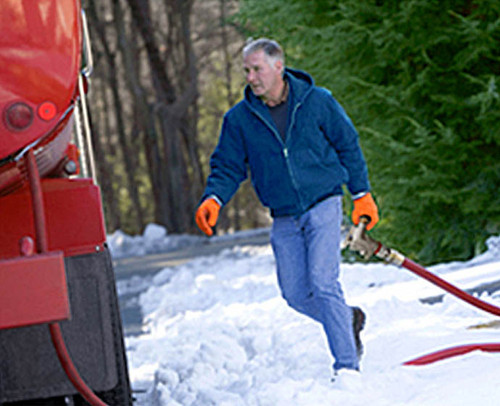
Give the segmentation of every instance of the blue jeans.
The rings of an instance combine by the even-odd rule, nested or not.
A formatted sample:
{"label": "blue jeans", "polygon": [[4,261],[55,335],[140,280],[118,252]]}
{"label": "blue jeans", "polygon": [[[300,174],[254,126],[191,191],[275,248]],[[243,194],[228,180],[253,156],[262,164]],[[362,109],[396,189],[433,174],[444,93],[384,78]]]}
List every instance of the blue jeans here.
{"label": "blue jeans", "polygon": [[342,196],[334,196],[321,202],[299,217],[278,217],[274,219],[271,234],[271,241],[277,265],[278,281],[283,297],[293,309],[314,319],[322,324],[326,334],[330,350],[335,360],[333,366],[335,370],[343,368],[358,369],[359,364],[352,327],[352,310],[346,304],[339,280],[340,249],[342,210]]}

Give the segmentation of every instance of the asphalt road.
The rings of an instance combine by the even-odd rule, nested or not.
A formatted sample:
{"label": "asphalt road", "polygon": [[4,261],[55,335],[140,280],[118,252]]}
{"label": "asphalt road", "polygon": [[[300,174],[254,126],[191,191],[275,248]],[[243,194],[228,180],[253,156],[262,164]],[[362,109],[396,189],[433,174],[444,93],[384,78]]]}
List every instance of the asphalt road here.
{"label": "asphalt road", "polygon": [[207,237],[207,243],[202,245],[188,246],[174,251],[137,257],[123,258],[113,260],[113,263],[117,280],[127,279],[135,275],[145,277],[143,276],[153,275],[165,267],[177,266],[197,257],[203,256],[214,255],[225,249],[235,247],[233,246],[264,245],[269,244],[269,230],[263,228],[262,231],[251,235],[232,239],[225,239],[209,240]]}

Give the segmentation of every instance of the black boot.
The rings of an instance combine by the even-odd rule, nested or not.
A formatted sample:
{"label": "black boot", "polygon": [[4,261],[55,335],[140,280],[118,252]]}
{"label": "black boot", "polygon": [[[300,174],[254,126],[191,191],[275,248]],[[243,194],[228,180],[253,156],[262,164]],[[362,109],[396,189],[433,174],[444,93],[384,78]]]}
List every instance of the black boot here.
{"label": "black boot", "polygon": [[360,360],[363,353],[363,347],[360,336],[360,333],[363,329],[365,325],[366,320],[366,316],[364,312],[358,307],[351,307],[353,315],[352,320],[353,330],[358,357]]}

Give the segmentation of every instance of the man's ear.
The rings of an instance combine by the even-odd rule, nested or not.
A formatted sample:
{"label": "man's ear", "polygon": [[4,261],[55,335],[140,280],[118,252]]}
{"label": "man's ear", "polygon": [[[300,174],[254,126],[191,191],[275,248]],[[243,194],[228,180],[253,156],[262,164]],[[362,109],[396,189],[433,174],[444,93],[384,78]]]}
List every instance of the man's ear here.
{"label": "man's ear", "polygon": [[274,65],[274,66],[281,74],[282,75],[283,75],[284,69],[283,62],[281,60],[277,60]]}

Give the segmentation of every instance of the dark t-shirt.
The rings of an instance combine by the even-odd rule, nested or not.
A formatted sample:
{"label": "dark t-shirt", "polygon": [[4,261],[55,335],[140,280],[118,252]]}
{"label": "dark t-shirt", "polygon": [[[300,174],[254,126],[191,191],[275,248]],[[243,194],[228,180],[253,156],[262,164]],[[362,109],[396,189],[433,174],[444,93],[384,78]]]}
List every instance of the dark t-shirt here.
{"label": "dark t-shirt", "polygon": [[289,102],[288,104],[289,97],[284,101],[284,102],[272,107],[271,106],[267,106],[269,110],[273,120],[283,141],[285,141],[286,137],[286,133],[288,118],[288,112]]}

